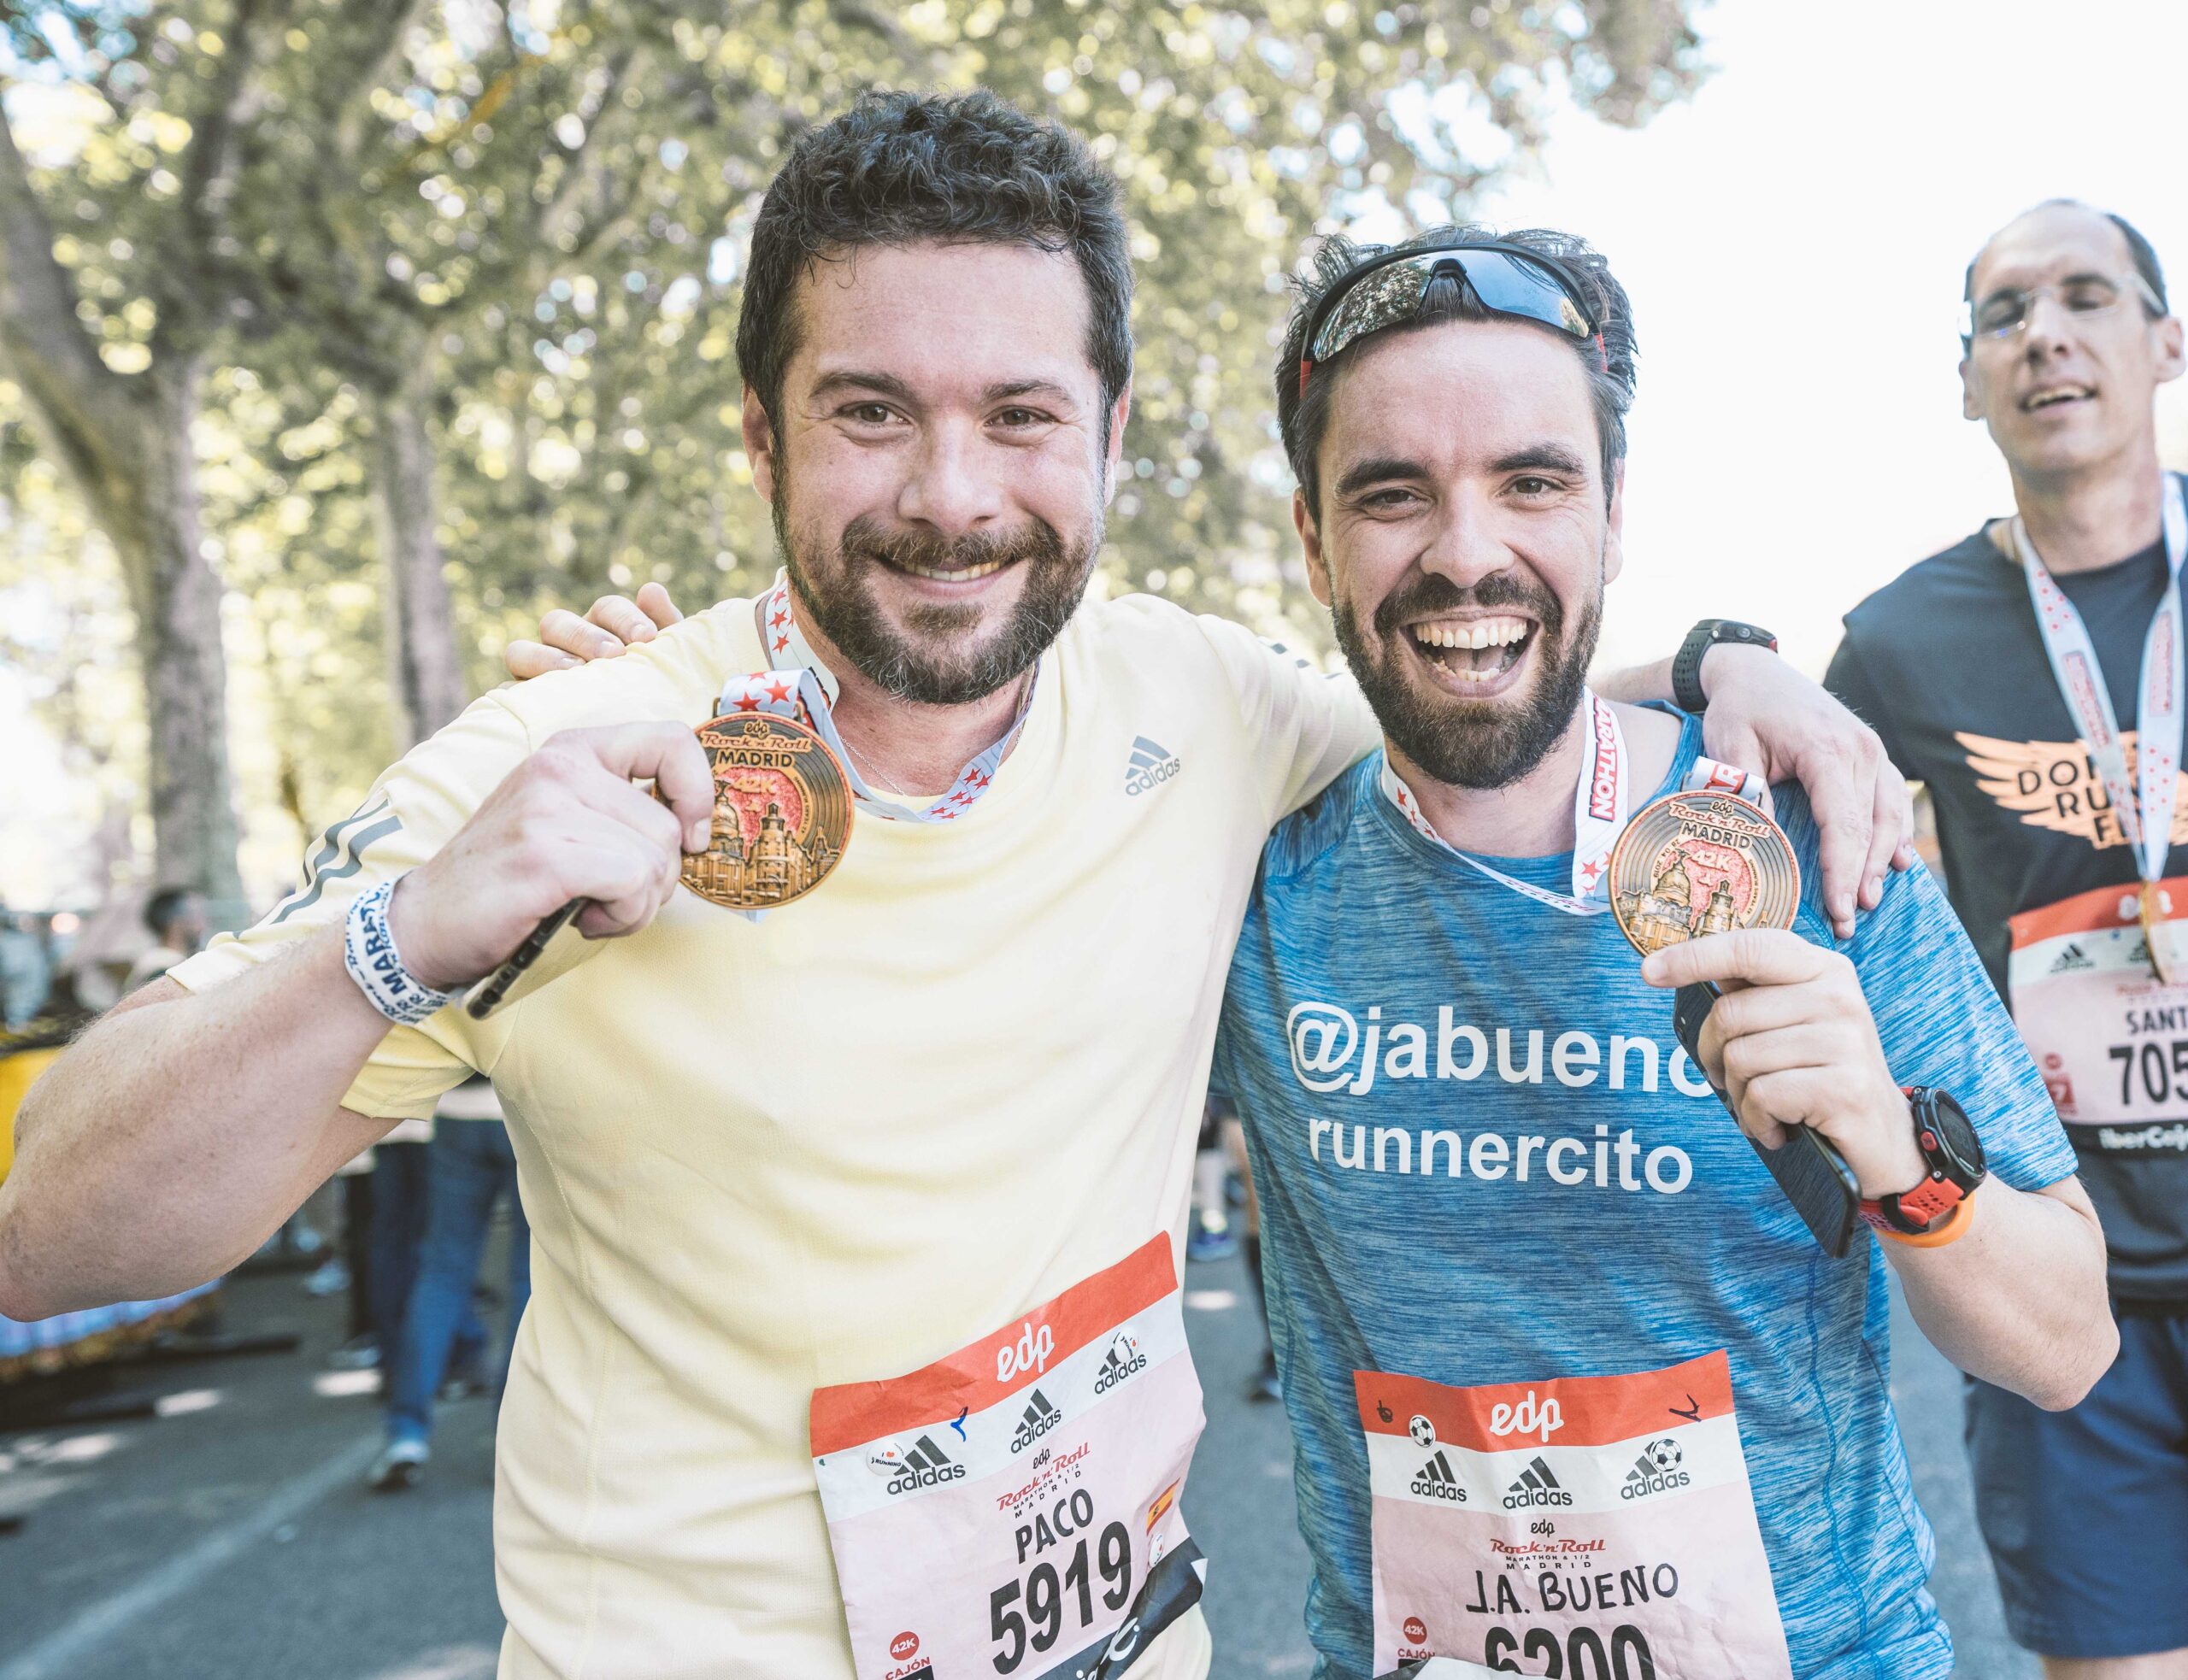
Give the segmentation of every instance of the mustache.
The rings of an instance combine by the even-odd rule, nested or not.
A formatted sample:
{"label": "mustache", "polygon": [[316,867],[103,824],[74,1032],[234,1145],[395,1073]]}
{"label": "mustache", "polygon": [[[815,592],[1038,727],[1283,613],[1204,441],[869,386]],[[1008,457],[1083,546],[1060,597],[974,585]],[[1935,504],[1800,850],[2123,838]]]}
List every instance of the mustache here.
{"label": "mustache", "polygon": [[1562,608],[1556,597],[1544,589],[1526,584],[1509,573],[1493,573],[1474,584],[1463,589],[1438,573],[1420,573],[1387,596],[1376,608],[1372,621],[1379,637],[1386,641],[1398,634],[1405,622],[1426,616],[1469,609],[1505,608],[1522,611],[1537,619],[1553,642],[1562,626]]}
{"label": "mustache", "polygon": [[976,532],[953,537],[929,529],[890,526],[872,514],[862,514],[848,524],[838,543],[844,558],[931,569],[963,569],[998,561],[1055,562],[1065,558],[1063,539],[1050,524],[1037,518],[1015,531],[997,533]]}

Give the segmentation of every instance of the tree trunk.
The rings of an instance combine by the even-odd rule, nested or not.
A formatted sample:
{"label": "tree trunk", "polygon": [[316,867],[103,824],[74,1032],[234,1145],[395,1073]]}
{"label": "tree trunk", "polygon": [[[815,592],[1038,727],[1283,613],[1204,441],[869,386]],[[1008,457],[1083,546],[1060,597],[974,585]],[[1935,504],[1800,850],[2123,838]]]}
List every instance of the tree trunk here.
{"label": "tree trunk", "polygon": [[156,883],[198,887],[219,922],[238,925],[247,913],[236,862],[237,828],[227,759],[220,584],[201,553],[198,491],[190,432],[199,407],[202,371],[194,355],[156,353],[152,372],[126,379],[108,370],[76,316],[73,282],[52,256],[53,237],[3,117],[0,115],[0,359],[19,383],[40,443],[83,496],[93,519],[116,547],[130,593],[146,702]]}
{"label": "tree trunk", "polygon": [[201,371],[195,364],[160,367],[147,376],[150,400],[141,410],[133,471],[118,483],[109,478],[91,493],[93,509],[120,554],[130,590],[145,701],[156,883],[192,884],[204,891],[223,925],[248,915],[236,861],[238,835],[226,731],[226,667],[221,636],[222,586],[202,553],[198,490],[190,431],[201,401]]}
{"label": "tree trunk", "polygon": [[405,751],[453,719],[467,704],[468,696],[438,539],[432,479],[434,458],[426,422],[426,389],[421,379],[379,394],[375,406],[373,502],[379,544],[385,568],[384,598],[391,700],[397,750]]}

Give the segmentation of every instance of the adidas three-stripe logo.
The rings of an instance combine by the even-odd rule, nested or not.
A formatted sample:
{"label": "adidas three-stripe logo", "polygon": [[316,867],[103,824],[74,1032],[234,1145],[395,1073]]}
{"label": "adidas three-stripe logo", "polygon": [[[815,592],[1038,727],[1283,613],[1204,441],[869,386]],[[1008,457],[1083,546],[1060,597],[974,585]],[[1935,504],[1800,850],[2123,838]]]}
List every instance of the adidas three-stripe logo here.
{"label": "adidas three-stripe logo", "polygon": [[1690,1476],[1683,1468],[1684,1452],[1676,1442],[1668,1437],[1650,1443],[1638,1456],[1626,1475],[1620,1493],[1622,1499],[1631,1501],[1688,1485]]}
{"label": "adidas three-stripe logo", "polygon": [[1439,1448],[1416,1473],[1410,1485],[1410,1491],[1418,1496],[1464,1503],[1467,1498],[1466,1491],[1459,1487],[1445,1452]]}
{"label": "adidas three-stripe logo", "polygon": [[1021,1452],[1062,1420],[1062,1413],[1036,1387],[1011,1438],[1010,1449],[1014,1454]]}
{"label": "adidas three-stripe logo", "polygon": [[1178,774],[1183,766],[1179,758],[1145,736],[1138,736],[1132,744],[1127,765],[1125,791],[1132,797],[1151,790]]}
{"label": "adidas three-stripe logo", "polygon": [[887,1491],[893,1495],[964,1477],[964,1466],[953,1461],[931,1436],[922,1434],[904,1456],[903,1469],[887,1483]]}
{"label": "adidas three-stripe logo", "polygon": [[1532,1459],[1517,1480],[1511,1483],[1503,1503],[1509,1509],[1543,1506],[1570,1506],[1572,1495],[1562,1488],[1545,1460],[1538,1455]]}
{"label": "adidas three-stripe logo", "polygon": [[907,1466],[915,1468],[943,1467],[953,1462],[929,1436],[922,1435],[905,1457]]}

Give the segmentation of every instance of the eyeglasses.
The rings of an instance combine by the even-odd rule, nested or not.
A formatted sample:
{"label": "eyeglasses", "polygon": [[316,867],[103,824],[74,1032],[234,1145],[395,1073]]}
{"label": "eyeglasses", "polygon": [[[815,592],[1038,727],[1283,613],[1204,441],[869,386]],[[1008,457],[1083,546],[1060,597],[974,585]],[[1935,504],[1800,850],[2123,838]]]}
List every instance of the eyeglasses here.
{"label": "eyeglasses", "polygon": [[2027,288],[2004,288],[1963,306],[1962,336],[2003,340],[2026,328],[2032,318],[2038,300],[2045,297],[2053,297],[2069,314],[2085,318],[2103,316],[2116,309],[2129,296],[2138,298],[2153,319],[2163,317],[2167,309],[2139,273],[2118,280],[2095,274],[2077,275],[2056,284]]}
{"label": "eyeglasses", "polygon": [[1441,275],[1463,279],[1491,313],[1535,320],[1584,343],[1591,341],[1608,366],[1601,332],[1565,279],[1534,254],[1515,247],[1474,244],[1438,250],[1398,252],[1360,269],[1325,297],[1309,325],[1299,373],[1299,392],[1303,395],[1312,369],[1368,334],[1416,319],[1429,285]]}

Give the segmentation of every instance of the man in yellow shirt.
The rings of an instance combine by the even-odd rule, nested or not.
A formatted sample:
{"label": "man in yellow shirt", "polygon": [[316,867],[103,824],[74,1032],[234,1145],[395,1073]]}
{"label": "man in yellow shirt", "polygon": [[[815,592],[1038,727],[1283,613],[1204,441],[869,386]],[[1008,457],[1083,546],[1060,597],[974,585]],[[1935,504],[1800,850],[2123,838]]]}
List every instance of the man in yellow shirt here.
{"label": "man in yellow shirt", "polygon": [[[800,139],[757,220],[739,337],[747,449],[775,511],[788,576],[762,600],[726,602],[616,658],[491,694],[390,770],[311,855],[301,888],[259,925],[181,966],[87,1035],[33,1094],[0,1209],[0,1311],[24,1317],[196,1282],[233,1264],[342,1160],[477,1069],[501,1092],[533,1231],[533,1281],[499,1428],[496,1527],[506,1677],[909,1677],[926,1673],[1203,1675],[1209,1658],[1180,1491],[1202,1416],[1176,1288],[1195,1134],[1226,964],[1266,831],[1373,744],[1375,725],[1355,689],[1315,676],[1235,627],[1145,597],[1082,607],[1130,400],[1129,262],[1115,184],[1072,136],[992,100],[885,95]],[[682,855],[707,849],[715,799],[693,723],[804,684],[811,721],[839,743],[859,808],[842,861],[812,894],[751,919],[677,889]],[[1720,750],[1838,770],[1839,889],[1881,872],[1904,825],[1867,734],[1753,652],[1735,666],[1760,741],[1720,707]],[[570,900],[589,905],[497,1013],[446,1007]]]}

